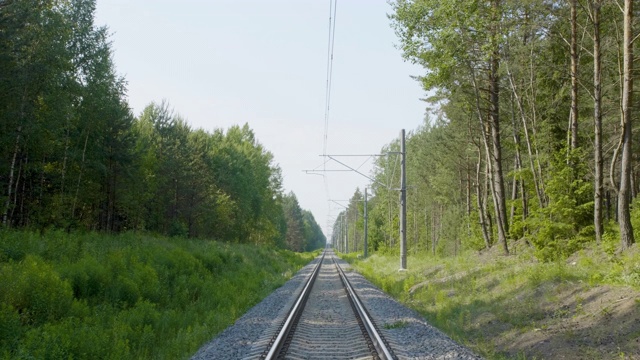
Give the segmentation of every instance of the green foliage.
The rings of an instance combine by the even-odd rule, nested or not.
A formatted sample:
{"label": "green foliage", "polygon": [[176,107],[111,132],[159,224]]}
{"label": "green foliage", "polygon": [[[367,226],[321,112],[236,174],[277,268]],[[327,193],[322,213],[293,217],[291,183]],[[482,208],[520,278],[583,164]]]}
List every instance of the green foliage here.
{"label": "green foliage", "polygon": [[16,351],[20,343],[20,340],[23,334],[24,329],[22,325],[20,314],[14,308],[3,301],[4,302],[0,302],[0,349],[2,349],[2,353],[0,355],[5,357],[9,354]]}
{"label": "green foliage", "polygon": [[283,198],[283,208],[285,216],[287,229],[285,239],[287,248],[294,251],[302,251],[306,246],[305,227],[303,214],[296,197],[292,192]]}
{"label": "green foliage", "polygon": [[480,226],[479,222],[475,221],[478,215],[474,211],[470,216],[466,216],[463,223],[467,230],[468,231],[461,231],[460,237],[461,236],[460,240],[464,251],[469,249],[477,251],[482,250],[485,246],[483,240]]}
{"label": "green foliage", "polygon": [[630,212],[631,219],[631,223],[634,230],[634,235],[636,239],[640,239],[640,199],[635,199],[631,205],[631,214]]}
{"label": "green foliage", "polygon": [[295,195],[292,192],[282,198],[282,207],[284,214],[284,218],[286,222],[286,228],[285,243],[287,248],[294,251],[311,251],[325,247],[326,239],[320,227],[315,220],[311,212],[301,209]]}
{"label": "green foliage", "polygon": [[[133,233],[111,236],[95,234],[78,234],[55,231],[43,234],[0,230],[0,305],[0,358],[23,359],[96,359],[171,359],[188,357],[207,341],[280,285],[315,256],[309,253],[300,254],[261,246],[222,243],[210,241],[152,237]],[[71,250],[73,256],[63,255]]]}
{"label": "green foliage", "polygon": [[[408,256],[408,271],[398,272],[398,256],[377,253],[366,259],[360,259],[353,255],[344,257],[357,271],[393,297],[421,314],[428,322],[485,357],[490,359],[513,358],[506,354],[500,354],[495,344],[504,344],[504,337],[538,330],[554,318],[561,329],[567,326],[563,316],[580,312],[585,299],[612,287],[629,286],[636,290],[640,289],[640,254],[636,251],[612,257],[593,244],[573,255],[570,264],[565,261],[547,262],[532,261],[530,255],[524,254],[506,257],[467,252],[455,257],[444,258],[422,254]],[[629,340],[634,345],[638,334],[618,334]],[[565,305],[575,296],[575,309]],[[591,288],[608,285],[597,292]],[[393,328],[402,324],[388,324],[386,328]],[[585,350],[577,348],[575,354]],[[589,323],[595,315],[591,314]],[[609,300],[615,302],[617,298]]]}
{"label": "green foliage", "polygon": [[318,249],[324,248],[326,245],[326,238],[322,231],[320,227],[317,223],[312,213],[306,210],[303,210],[304,230],[305,235],[306,243],[305,251],[312,251]]}
{"label": "green foliage", "polygon": [[[193,129],[165,103],[152,103],[135,119],[126,101],[126,81],[116,74],[108,28],[94,25],[96,0],[66,1],[28,1],[9,1],[0,5],[0,134],[0,217],[3,227],[48,229],[121,231],[142,230],[177,237],[200,237],[247,243],[285,246],[286,222],[283,209],[281,172],[271,153],[260,144],[247,124],[209,132]],[[6,252],[3,256],[19,259],[22,254]],[[308,218],[309,227],[316,225],[314,219]],[[133,302],[137,296],[130,294]]]}
{"label": "green foliage", "polygon": [[[454,255],[460,247],[476,249],[495,246],[498,223],[508,224],[510,241],[523,239],[536,245],[538,258],[547,261],[565,258],[594,240],[594,137],[594,128],[588,125],[594,115],[593,87],[580,88],[578,92],[578,149],[571,153],[567,151],[569,137],[566,120],[571,114],[571,83],[570,50],[566,43],[570,36],[569,3],[530,1],[505,1],[393,0],[389,17],[404,58],[421,66],[425,72],[415,77],[429,94],[425,124],[409,134],[407,143],[408,220],[417,215],[419,226],[407,228],[408,238],[413,238],[418,251],[431,250],[433,254]],[[615,65],[621,51],[616,40],[622,26],[615,14],[619,10],[614,3],[603,2],[598,8],[602,13],[600,24],[600,47],[603,67],[598,86],[602,91],[602,129],[600,144],[616,144],[619,139],[619,93],[616,89],[620,80]],[[378,159],[370,232],[375,248],[396,247],[397,218],[391,210],[398,206],[395,194],[379,184],[397,188],[398,180],[390,157]],[[579,56],[577,76],[580,84],[593,84],[593,58]],[[592,8],[580,8],[577,12],[577,26],[593,34]],[[578,39],[580,49],[594,49],[594,36],[585,36]],[[506,222],[494,207],[507,200]],[[618,169],[605,154],[602,169]],[[383,151],[397,152],[397,141],[393,140]],[[505,189],[496,189],[498,183],[502,176]],[[496,173],[499,160],[502,173]],[[614,191],[608,188],[602,196]]]}
{"label": "green foliage", "polygon": [[18,263],[12,261],[1,265],[0,270],[0,301],[19,312],[22,323],[28,325],[40,325],[47,322],[55,321],[65,316],[71,307],[73,297],[71,287],[66,281],[62,280],[50,265],[37,256],[28,255]]}
{"label": "green foliage", "polygon": [[568,256],[580,249],[587,243],[594,239],[594,231],[592,223],[593,209],[593,185],[585,179],[588,171],[585,163],[580,161],[582,157],[580,150],[574,151],[567,160],[566,149],[557,153],[553,165],[550,170],[550,178],[547,182],[546,193],[550,199],[547,207],[537,210],[526,221],[527,227],[532,233],[532,240],[537,249],[537,255],[541,260],[550,261]]}
{"label": "green foliage", "polygon": [[110,275],[108,269],[97,261],[92,255],[86,255],[75,263],[69,264],[61,269],[63,276],[71,284],[75,299],[89,299],[101,295],[105,290],[110,281]]}

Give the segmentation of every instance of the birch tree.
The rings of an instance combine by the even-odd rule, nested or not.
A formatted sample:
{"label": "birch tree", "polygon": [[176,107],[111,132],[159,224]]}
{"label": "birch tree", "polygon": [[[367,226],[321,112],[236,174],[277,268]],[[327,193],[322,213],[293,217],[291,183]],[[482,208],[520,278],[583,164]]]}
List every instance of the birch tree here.
{"label": "birch tree", "polygon": [[623,40],[622,44],[623,60],[622,76],[623,80],[622,89],[621,109],[622,135],[622,147],[620,177],[620,181],[618,195],[618,208],[619,224],[621,240],[621,247],[623,250],[629,247],[635,242],[630,215],[631,182],[632,170],[632,106],[633,84],[633,63],[634,59],[633,54],[633,0],[625,0],[623,12]]}

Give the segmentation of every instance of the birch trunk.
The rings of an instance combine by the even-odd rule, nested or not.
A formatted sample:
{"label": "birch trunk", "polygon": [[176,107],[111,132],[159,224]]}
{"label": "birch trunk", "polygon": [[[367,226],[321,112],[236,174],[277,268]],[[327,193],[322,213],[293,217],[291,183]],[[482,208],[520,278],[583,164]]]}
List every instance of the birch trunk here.
{"label": "birch trunk", "polygon": [[509,254],[507,242],[508,232],[508,224],[506,220],[506,211],[505,190],[502,166],[502,154],[500,134],[499,101],[499,77],[498,73],[499,61],[499,56],[497,48],[493,52],[491,61],[490,88],[490,101],[491,107],[490,114],[491,136],[493,149],[491,158],[493,174],[493,182],[494,202],[498,231],[498,240],[502,245],[505,255]]}
{"label": "birch trunk", "polygon": [[578,146],[578,64],[577,41],[577,0],[571,0],[570,3],[571,41],[570,45],[571,63],[571,100],[570,123],[570,139],[569,150],[575,150]]}
{"label": "birch trunk", "polygon": [[502,245],[503,251],[505,255],[509,254],[507,239],[509,231],[506,216],[506,203],[505,190],[502,166],[502,151],[500,135],[499,96],[500,91],[499,78],[500,53],[498,44],[500,15],[500,0],[494,0],[492,3],[493,17],[491,45],[492,51],[490,62],[490,72],[489,76],[490,86],[490,114],[491,136],[492,144],[493,148],[491,160],[493,173],[493,196],[496,215],[496,220],[498,228],[498,240]]}
{"label": "birch trunk", "polygon": [[483,191],[481,191],[481,181],[480,176],[481,162],[481,151],[478,146],[478,160],[476,170],[476,190],[478,211],[479,219],[482,233],[486,248],[489,249],[491,246],[491,234],[488,229],[485,204],[486,200],[483,195]]}
{"label": "birch trunk", "polygon": [[507,73],[515,101],[517,105],[523,127],[523,131],[527,148],[530,169],[532,173],[534,184],[534,186],[540,207],[544,208],[544,198],[541,187],[539,185],[539,177],[541,176],[535,167],[534,160],[533,148],[530,135],[528,129],[528,125],[521,98],[518,93],[511,73],[507,67]]}
{"label": "birch trunk", "polygon": [[20,124],[17,129],[16,139],[15,141],[14,150],[10,167],[9,175],[9,179],[7,189],[7,197],[5,202],[4,209],[2,217],[2,222],[4,227],[8,227],[8,216],[9,210],[11,203],[11,199],[14,180],[14,175],[17,158],[20,147],[20,143],[22,131],[22,127]]}
{"label": "birch trunk", "polygon": [[618,211],[621,242],[621,249],[624,250],[630,247],[635,241],[631,224],[629,204],[630,200],[630,178],[632,170],[632,120],[631,113],[633,85],[633,46],[632,42],[633,0],[625,0],[624,5],[623,63],[623,85],[622,108],[622,149],[620,179],[620,184],[618,196]]}

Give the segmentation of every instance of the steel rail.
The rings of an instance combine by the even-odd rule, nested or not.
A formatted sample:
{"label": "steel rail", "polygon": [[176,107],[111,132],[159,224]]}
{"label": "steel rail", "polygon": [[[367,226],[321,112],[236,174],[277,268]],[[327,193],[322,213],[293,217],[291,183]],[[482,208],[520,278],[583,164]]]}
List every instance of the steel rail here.
{"label": "steel rail", "polygon": [[370,317],[367,311],[350,283],[343,270],[338,264],[334,258],[332,258],[350,298],[352,299],[359,316],[363,319],[363,323],[371,339],[372,340],[380,358],[384,360],[391,360],[396,359],[396,357],[388,346]]}
{"label": "steel rail", "polygon": [[312,287],[318,274],[325,256],[326,250],[325,250],[320,258],[306,284],[290,312],[287,318],[277,336],[273,342],[268,352],[264,358],[266,360],[271,360],[276,359],[279,355],[280,351],[283,346],[292,327],[295,323],[295,320],[302,311]]}

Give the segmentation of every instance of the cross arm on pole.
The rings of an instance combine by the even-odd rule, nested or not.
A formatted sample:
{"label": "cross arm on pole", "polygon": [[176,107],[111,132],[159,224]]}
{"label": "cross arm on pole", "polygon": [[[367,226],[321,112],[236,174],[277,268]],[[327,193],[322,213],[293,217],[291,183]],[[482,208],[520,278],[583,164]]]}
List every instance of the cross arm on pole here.
{"label": "cross arm on pole", "polygon": [[370,180],[375,183],[377,183],[385,187],[386,188],[388,188],[388,186],[373,178],[348,165],[338,160],[334,157],[331,155],[323,155],[334,161],[345,167]]}
{"label": "cross arm on pole", "polygon": [[348,207],[347,207],[342,204],[341,204],[338,202],[334,200],[328,200],[346,209],[348,209]]}
{"label": "cross arm on pole", "polygon": [[336,169],[329,169],[327,170],[301,170],[304,172],[308,174],[315,174],[321,172],[349,172],[352,170]]}

